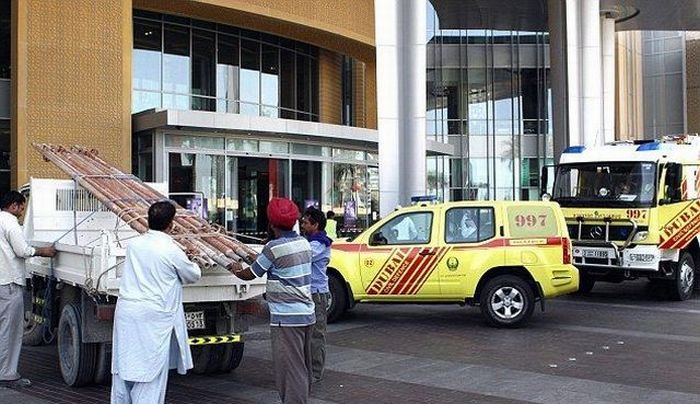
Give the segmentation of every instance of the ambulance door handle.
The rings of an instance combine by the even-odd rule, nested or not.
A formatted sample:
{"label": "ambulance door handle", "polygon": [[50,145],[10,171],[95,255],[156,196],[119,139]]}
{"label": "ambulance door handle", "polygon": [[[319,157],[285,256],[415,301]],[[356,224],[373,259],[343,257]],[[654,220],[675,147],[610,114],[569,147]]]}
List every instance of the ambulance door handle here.
{"label": "ambulance door handle", "polygon": [[428,249],[423,249],[425,250],[421,250],[418,254],[421,256],[430,256],[435,255],[435,251],[432,251]]}

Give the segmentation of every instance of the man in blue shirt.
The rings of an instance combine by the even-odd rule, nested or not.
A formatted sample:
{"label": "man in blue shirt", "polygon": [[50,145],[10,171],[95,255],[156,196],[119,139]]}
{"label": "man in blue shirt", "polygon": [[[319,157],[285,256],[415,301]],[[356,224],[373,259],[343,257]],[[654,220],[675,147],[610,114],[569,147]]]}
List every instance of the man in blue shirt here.
{"label": "man in blue shirt", "polygon": [[311,246],[312,252],[311,292],[315,307],[316,322],[313,328],[311,347],[312,357],[312,374],[314,383],[322,380],[325,360],[325,353],[327,309],[329,290],[327,268],[330,258],[332,240],[325,233],[326,219],[322,212],[314,208],[310,208],[305,211],[301,221],[301,228]]}
{"label": "man in blue shirt", "polygon": [[311,295],[311,267],[312,251],[308,241],[292,230],[299,217],[299,209],[290,199],[272,198],[267,207],[267,214],[273,235],[273,239],[267,243],[251,267],[240,270],[234,274],[244,280],[250,280],[267,274],[266,296],[271,316],[271,332],[272,356],[277,387],[283,403],[306,403],[308,399],[311,379],[311,339],[312,327],[315,322],[314,305]]}

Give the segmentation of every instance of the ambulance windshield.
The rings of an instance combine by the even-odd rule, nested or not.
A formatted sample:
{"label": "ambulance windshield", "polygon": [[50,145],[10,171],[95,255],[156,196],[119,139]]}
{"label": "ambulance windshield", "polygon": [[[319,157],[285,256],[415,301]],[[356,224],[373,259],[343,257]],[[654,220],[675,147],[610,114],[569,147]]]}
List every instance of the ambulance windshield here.
{"label": "ambulance windshield", "polygon": [[567,164],[559,166],[556,175],[552,199],[558,202],[561,206],[570,207],[650,207],[654,205],[656,193],[656,164],[649,162],[614,162],[604,163],[597,162],[593,163],[585,163]]}

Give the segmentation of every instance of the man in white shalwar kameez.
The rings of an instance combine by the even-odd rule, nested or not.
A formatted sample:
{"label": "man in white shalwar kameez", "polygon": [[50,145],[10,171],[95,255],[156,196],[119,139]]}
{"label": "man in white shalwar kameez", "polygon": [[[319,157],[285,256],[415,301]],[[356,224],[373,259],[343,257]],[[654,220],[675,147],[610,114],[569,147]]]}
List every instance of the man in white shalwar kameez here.
{"label": "man in white shalwar kameez", "polygon": [[131,241],[127,247],[126,261],[120,282],[120,289],[114,320],[112,370],[113,376],[111,398],[112,404],[164,403],[169,369],[176,369],[181,375],[193,367],[191,352],[187,340],[187,332],[182,301],[182,285],[196,282],[202,276],[199,267],[192,263],[169,235],[175,213],[175,206],[169,202],[157,202],[150,207],[148,213],[149,232]]}

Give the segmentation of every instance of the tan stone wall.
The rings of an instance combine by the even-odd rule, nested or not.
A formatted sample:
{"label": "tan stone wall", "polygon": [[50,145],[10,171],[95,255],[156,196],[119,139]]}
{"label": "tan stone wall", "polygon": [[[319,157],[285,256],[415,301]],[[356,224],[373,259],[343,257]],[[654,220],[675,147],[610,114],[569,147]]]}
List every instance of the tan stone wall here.
{"label": "tan stone wall", "polygon": [[341,124],[342,120],[342,77],[341,73],[342,63],[342,56],[337,53],[322,49],[319,52],[319,122],[333,124]]}
{"label": "tan stone wall", "polygon": [[617,140],[631,140],[643,138],[643,88],[641,35],[640,31],[617,32],[616,51],[616,132]]}
{"label": "tan stone wall", "polygon": [[95,1],[91,0],[14,0],[13,7],[12,89],[13,93],[12,114],[12,183],[14,187],[27,182],[30,176],[55,177],[61,174],[51,163],[44,162],[30,144],[46,142],[70,145],[79,144],[99,150],[102,157],[125,170],[130,170],[131,132],[131,73],[132,9],[130,0]]}
{"label": "tan stone wall", "polygon": [[686,45],[686,55],[687,111],[687,131],[690,133],[700,133],[700,39],[697,34],[693,36],[688,35]]}

